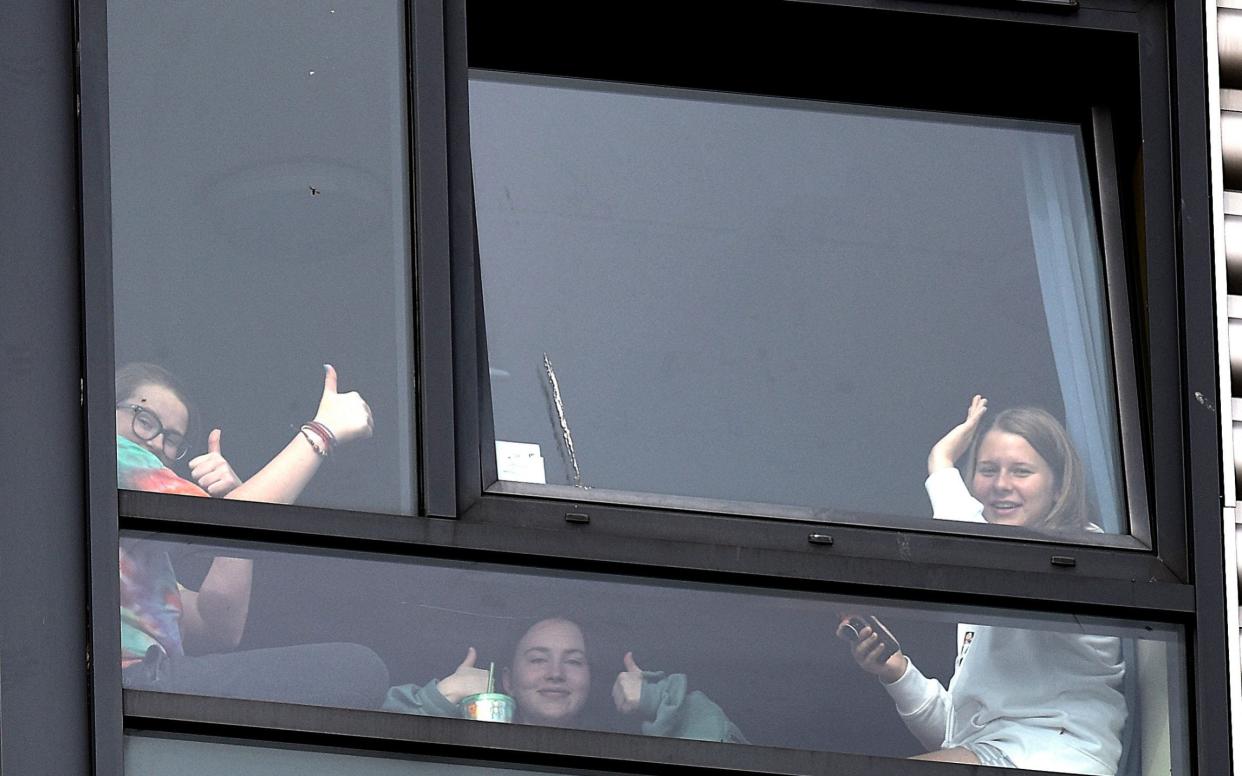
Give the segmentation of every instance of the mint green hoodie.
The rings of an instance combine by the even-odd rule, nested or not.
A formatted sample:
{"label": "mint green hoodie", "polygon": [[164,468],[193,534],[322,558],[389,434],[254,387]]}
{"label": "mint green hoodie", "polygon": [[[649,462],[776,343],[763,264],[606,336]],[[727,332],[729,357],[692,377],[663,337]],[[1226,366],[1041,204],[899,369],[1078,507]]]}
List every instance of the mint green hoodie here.
{"label": "mint green hoodie", "polygon": [[[645,735],[734,743],[748,743],[741,731],[731,722],[720,707],[700,691],[687,691],[687,680],[684,674],[666,674],[654,671],[643,671],[644,683],[641,693],[638,714],[642,718],[641,732]],[[425,716],[446,717],[460,717],[460,708],[443,697],[434,680],[421,687],[410,684],[391,687],[383,706],[384,710]]]}

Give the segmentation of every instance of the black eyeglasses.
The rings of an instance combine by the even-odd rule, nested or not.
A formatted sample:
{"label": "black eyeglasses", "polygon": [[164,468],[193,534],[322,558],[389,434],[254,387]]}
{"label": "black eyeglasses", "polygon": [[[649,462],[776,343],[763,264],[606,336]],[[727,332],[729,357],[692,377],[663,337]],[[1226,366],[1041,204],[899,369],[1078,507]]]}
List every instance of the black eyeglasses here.
{"label": "black eyeglasses", "polygon": [[133,411],[132,429],[135,436],[144,441],[154,440],[158,436],[163,435],[163,451],[170,460],[179,461],[188,453],[189,445],[188,441],[182,433],[165,429],[157,414],[145,407],[136,404],[118,403],[116,409],[127,409]]}

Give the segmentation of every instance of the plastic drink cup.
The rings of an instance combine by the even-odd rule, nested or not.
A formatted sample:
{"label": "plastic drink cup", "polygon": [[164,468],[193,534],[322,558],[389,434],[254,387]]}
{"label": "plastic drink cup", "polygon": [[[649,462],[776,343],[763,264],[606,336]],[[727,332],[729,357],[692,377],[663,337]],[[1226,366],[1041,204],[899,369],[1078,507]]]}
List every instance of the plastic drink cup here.
{"label": "plastic drink cup", "polygon": [[514,698],[502,693],[491,692],[474,694],[463,698],[460,704],[464,718],[473,720],[509,723],[513,721],[516,705]]}

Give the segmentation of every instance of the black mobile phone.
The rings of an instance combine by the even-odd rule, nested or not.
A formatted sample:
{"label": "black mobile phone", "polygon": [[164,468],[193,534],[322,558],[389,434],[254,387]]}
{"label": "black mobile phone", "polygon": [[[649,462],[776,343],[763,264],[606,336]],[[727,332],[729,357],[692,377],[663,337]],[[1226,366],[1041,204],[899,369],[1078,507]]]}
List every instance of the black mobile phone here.
{"label": "black mobile phone", "polygon": [[891,631],[875,617],[870,615],[851,615],[842,623],[841,630],[850,641],[856,644],[861,640],[861,630],[869,627],[880,639],[884,648],[880,654],[880,660],[884,661],[901,649],[901,645]]}

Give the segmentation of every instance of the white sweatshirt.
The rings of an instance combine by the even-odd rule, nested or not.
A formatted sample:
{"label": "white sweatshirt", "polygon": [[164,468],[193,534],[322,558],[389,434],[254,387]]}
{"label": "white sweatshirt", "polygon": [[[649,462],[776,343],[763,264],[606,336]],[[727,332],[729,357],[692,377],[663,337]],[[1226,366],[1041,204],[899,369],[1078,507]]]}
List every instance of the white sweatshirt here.
{"label": "white sweatshirt", "polygon": [[[925,677],[910,661],[902,677],[886,687],[907,727],[930,751],[984,741],[997,747],[1020,768],[1084,774],[1114,775],[1120,755],[1120,733],[1128,712],[1121,688],[1125,668],[1120,655],[1120,640],[1114,637],[1039,629],[1034,621],[1031,628],[959,625],[958,652],[954,675],[946,689],[938,681]],[[982,521],[982,505],[970,495],[956,469],[946,469],[929,476],[927,486],[936,518]]]}
{"label": "white sweatshirt", "polygon": [[983,523],[987,522],[983,515],[984,505],[971,495],[962,478],[960,471],[956,468],[946,468],[934,472],[927,477],[925,485],[933,510],[933,519],[964,522]]}

